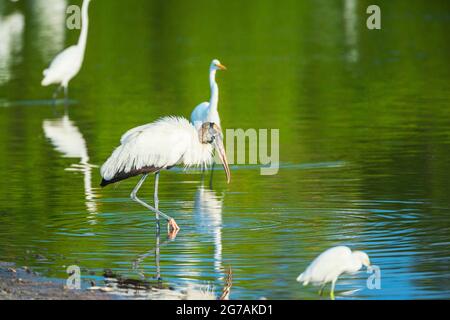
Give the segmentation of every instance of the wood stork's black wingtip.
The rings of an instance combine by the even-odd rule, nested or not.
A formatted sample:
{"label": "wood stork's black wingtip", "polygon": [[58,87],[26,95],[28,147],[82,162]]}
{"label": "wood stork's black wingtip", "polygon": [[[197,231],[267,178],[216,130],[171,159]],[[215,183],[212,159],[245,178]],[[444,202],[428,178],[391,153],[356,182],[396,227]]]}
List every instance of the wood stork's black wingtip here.
{"label": "wood stork's black wingtip", "polygon": [[103,178],[101,184],[100,182],[100,187],[102,187],[102,188],[110,184],[112,182],[104,179]]}

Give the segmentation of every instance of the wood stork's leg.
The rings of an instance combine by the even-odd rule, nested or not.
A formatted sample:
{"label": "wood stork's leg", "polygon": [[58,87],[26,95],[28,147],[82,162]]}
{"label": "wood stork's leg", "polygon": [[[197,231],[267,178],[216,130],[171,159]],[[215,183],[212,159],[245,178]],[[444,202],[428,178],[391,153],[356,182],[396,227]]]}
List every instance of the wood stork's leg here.
{"label": "wood stork's leg", "polygon": [[132,200],[133,200],[145,207],[154,212],[158,215],[163,217],[169,222],[169,226],[171,226],[176,232],[180,229],[173,218],[169,216],[154,208],[148,204],[137,197],[137,193],[140,188],[148,176],[148,174],[144,174],[143,176],[136,186],[133,190],[130,196]]}
{"label": "wood stork's leg", "polygon": [[331,290],[330,294],[331,300],[335,300],[335,297],[334,292],[335,286],[337,279],[336,277],[332,282],[331,286]]}
{"label": "wood stork's leg", "polygon": [[[154,205],[156,210],[159,210],[159,203],[158,194],[159,176],[159,172],[156,172],[155,175],[155,181],[154,198]],[[160,215],[156,214],[156,218],[158,221],[158,227],[159,225],[159,216]]]}

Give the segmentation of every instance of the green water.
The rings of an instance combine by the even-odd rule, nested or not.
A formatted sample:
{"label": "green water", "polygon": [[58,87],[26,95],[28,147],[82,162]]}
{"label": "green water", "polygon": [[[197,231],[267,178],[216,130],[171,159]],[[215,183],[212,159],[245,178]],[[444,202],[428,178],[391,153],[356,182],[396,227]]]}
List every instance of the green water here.
{"label": "green water", "polygon": [[[82,273],[83,279],[100,279],[104,268],[132,277],[140,277],[132,262],[142,256],[139,268],[149,280],[156,275],[154,215],[128,199],[137,177],[105,189],[98,188],[101,179],[98,168],[79,164],[83,161],[100,166],[118,144],[121,134],[130,128],[170,114],[188,117],[195,105],[209,99],[208,68],[211,59],[218,57],[229,70],[218,74],[220,93],[219,107],[223,128],[280,128],[280,172],[274,176],[261,176],[258,166],[232,166],[232,183],[227,185],[222,171],[215,171],[212,189],[199,172],[184,173],[181,169],[160,174],[160,209],[174,217],[182,229],[174,241],[161,236],[160,273],[165,282],[178,288],[193,284],[213,283],[219,293],[227,267],[233,267],[232,298],[317,299],[317,288],[300,286],[295,279],[315,256],[329,247],[342,244],[366,251],[374,264],[381,268],[381,290],[368,290],[365,271],[339,280],[336,295],[338,299],[369,299],[450,298],[450,195],[449,191],[450,153],[450,5],[448,1],[378,1],[382,11],[382,30],[367,30],[365,10],[371,1],[119,1],[93,0],[90,7],[90,28],[84,67],[70,85],[71,104],[65,116],[63,106],[52,107],[52,88],[40,87],[42,72],[57,52],[77,41],[78,32],[64,29],[66,0],[33,0],[14,2],[0,0],[0,260],[29,266],[49,277],[66,278],[65,266],[76,264],[94,274]],[[145,199],[152,199],[153,180],[149,178],[141,191]]]}

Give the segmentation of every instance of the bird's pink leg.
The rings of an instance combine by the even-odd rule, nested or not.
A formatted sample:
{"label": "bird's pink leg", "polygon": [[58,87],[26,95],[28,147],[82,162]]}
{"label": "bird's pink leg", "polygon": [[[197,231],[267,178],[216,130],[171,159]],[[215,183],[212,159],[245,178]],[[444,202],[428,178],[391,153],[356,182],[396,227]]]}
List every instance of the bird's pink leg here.
{"label": "bird's pink leg", "polygon": [[[174,238],[180,229],[179,227],[173,218],[169,218],[171,219],[168,219],[168,231],[169,237],[173,236],[173,238]],[[158,187],[159,185],[159,172],[155,172],[155,181],[154,200],[155,208],[158,212],[159,210]],[[159,220],[159,215],[157,212],[156,217],[156,219]],[[174,235],[172,234],[175,233]]]}
{"label": "bird's pink leg", "polygon": [[134,189],[130,195],[131,199],[135,201],[154,212],[158,215],[164,217],[169,223],[169,225],[176,226],[176,228],[174,227],[173,226],[174,230],[178,232],[179,228],[176,224],[173,218],[154,208],[148,204],[137,197],[137,193],[140,188],[144,182],[148,175],[149,174],[144,174],[143,176]]}

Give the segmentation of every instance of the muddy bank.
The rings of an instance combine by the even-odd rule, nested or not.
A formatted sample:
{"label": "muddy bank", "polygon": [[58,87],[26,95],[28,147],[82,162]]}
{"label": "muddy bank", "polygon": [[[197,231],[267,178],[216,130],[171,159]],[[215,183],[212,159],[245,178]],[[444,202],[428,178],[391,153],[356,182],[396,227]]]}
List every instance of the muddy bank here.
{"label": "muddy bank", "polygon": [[232,283],[231,268],[229,271],[223,288],[215,288],[208,284],[196,286],[192,285],[182,288],[176,289],[160,280],[130,279],[114,273],[108,269],[104,270],[103,279],[100,284],[91,283],[91,285],[84,286],[79,290],[68,289],[64,279],[51,279],[40,276],[28,267],[17,267],[12,263],[0,262],[0,300],[106,300],[129,299],[168,300],[207,300],[228,299]]}
{"label": "muddy bank", "polygon": [[8,263],[0,262],[0,300],[104,300],[119,299],[119,297],[113,294],[101,292],[100,290],[72,290],[65,288],[64,281],[53,280],[40,277],[28,268],[17,268],[13,263]]}

